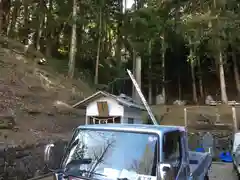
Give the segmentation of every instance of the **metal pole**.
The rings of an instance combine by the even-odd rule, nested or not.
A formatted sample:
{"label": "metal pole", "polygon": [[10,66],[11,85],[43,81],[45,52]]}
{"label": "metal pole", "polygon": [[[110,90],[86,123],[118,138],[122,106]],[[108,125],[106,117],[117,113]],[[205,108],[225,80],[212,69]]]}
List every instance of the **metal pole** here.
{"label": "metal pole", "polygon": [[235,133],[238,132],[238,125],[236,113],[236,108],[234,107],[232,107],[232,115],[233,119],[234,131]]}
{"label": "metal pole", "polygon": [[143,95],[139,86],[135,79],[130,70],[127,69],[128,74],[130,77],[132,81],[134,86],[135,86],[135,88],[137,91],[139,96],[147,111],[149,116],[150,116],[151,119],[154,125],[158,125],[158,123],[155,118],[152,111]]}

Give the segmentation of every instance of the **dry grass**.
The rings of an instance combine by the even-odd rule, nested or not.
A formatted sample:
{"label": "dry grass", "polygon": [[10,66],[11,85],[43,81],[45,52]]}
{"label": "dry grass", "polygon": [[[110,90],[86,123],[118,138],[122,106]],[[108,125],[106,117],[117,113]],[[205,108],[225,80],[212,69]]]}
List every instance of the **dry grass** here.
{"label": "dry grass", "polygon": [[[233,121],[232,116],[232,107],[223,105],[217,106],[215,107],[211,106],[176,106],[178,105],[168,106],[159,105],[155,106],[151,106],[154,112],[158,117],[161,121],[161,124],[168,125],[184,125],[184,108],[186,107],[187,109],[187,114],[188,124],[194,124],[198,121],[208,119],[212,122],[215,123],[219,117],[220,124],[221,123],[228,124],[232,124]],[[240,121],[240,107],[236,108],[237,113],[238,121]]]}

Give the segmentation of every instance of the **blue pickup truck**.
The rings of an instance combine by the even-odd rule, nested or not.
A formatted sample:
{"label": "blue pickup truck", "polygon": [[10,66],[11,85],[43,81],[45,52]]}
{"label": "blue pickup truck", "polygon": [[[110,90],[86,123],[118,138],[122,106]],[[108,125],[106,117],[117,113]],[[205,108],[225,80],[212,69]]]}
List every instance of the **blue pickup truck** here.
{"label": "blue pickup truck", "polygon": [[190,152],[188,149],[187,136],[184,127],[176,126],[125,124],[98,124],[96,125],[89,125],[79,126],[75,131],[71,140],[64,148],[60,148],[53,144],[48,144],[45,149],[45,153],[44,160],[48,166],[53,172],[55,180],[88,180],[92,179],[101,180],[164,180],[168,179],[187,180],[204,180],[208,179],[208,171],[212,163],[212,159],[209,153]]}

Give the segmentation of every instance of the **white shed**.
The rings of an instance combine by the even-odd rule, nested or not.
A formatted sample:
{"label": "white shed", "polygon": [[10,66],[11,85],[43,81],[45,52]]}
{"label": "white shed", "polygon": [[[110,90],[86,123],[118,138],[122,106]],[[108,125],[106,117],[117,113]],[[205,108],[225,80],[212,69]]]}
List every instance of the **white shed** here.
{"label": "white shed", "polygon": [[119,95],[121,96],[116,96],[102,91],[98,91],[98,92],[79,102],[72,106],[75,108],[86,108],[86,124],[93,124],[114,123],[122,123],[137,124],[141,124],[143,123],[142,116],[142,111],[146,110],[145,109],[143,105],[139,105],[133,101],[133,99],[123,94]]}

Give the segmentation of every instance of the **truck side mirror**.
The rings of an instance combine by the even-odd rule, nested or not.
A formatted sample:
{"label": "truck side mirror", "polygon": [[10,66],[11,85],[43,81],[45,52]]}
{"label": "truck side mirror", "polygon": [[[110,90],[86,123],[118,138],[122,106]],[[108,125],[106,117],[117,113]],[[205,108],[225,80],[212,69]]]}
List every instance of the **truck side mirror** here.
{"label": "truck side mirror", "polygon": [[46,145],[44,151],[44,161],[47,167],[51,170],[55,170],[59,168],[60,168],[62,158],[65,152],[66,148],[66,142],[61,142],[63,143],[54,143],[56,144],[51,143]]}
{"label": "truck side mirror", "polygon": [[175,178],[174,176],[174,172],[171,164],[160,163],[159,165],[158,163],[157,170],[157,180],[174,180]]}
{"label": "truck side mirror", "polygon": [[54,160],[53,151],[55,145],[52,143],[51,144],[47,144],[45,147],[44,152],[44,161],[46,165],[48,168],[52,168],[53,164],[52,166]]}

